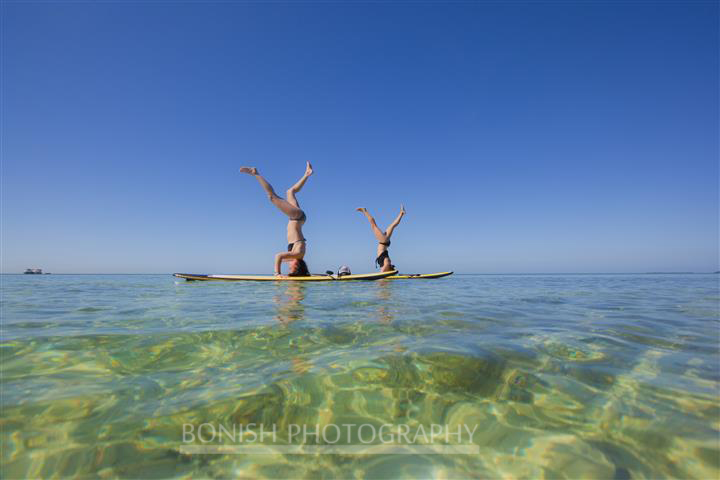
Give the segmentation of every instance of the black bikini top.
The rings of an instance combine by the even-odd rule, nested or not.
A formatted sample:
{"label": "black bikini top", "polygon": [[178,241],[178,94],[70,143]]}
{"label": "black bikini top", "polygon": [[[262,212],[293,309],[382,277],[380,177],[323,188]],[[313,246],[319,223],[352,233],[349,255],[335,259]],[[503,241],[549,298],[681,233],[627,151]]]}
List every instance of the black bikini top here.
{"label": "black bikini top", "polygon": [[389,258],[389,255],[387,250],[385,251],[384,251],[377,257],[375,261],[377,266],[381,268],[384,260],[384,258]]}

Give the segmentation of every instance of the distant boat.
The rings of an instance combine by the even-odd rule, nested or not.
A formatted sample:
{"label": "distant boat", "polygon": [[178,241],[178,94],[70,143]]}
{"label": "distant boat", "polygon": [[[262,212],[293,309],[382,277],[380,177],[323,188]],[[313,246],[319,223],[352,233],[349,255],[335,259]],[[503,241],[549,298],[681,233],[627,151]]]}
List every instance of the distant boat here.
{"label": "distant boat", "polygon": [[29,268],[23,273],[26,274],[43,274],[42,269],[38,268],[31,269],[33,268]]}

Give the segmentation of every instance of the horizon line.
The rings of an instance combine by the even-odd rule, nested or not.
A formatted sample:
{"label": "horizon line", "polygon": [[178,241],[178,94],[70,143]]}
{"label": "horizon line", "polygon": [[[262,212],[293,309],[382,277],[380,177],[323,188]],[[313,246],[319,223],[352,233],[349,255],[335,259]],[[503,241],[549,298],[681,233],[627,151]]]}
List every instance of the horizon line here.
{"label": "horizon line", "polygon": [[[456,275],[649,275],[672,274],[719,274],[720,271],[649,271],[647,272],[486,272],[464,273],[453,272]],[[179,272],[154,272],[150,273],[128,272],[86,272],[82,273],[76,272],[65,272],[57,273],[51,272],[39,274],[26,274],[22,272],[0,272],[0,275],[35,275],[39,276],[54,275],[172,275]],[[245,273],[248,275],[272,275],[267,273]],[[314,273],[311,275],[322,275],[324,274]]]}

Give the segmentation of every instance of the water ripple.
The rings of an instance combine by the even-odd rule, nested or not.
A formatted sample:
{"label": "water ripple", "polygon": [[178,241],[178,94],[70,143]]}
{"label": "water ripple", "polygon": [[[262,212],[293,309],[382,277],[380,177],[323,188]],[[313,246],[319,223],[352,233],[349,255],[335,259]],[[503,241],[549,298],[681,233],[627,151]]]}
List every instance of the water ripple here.
{"label": "water ripple", "polygon": [[[82,275],[2,276],[2,455],[0,466],[6,478],[45,477],[90,477],[415,478],[419,477],[716,478],[720,475],[720,399],[718,281],[712,275],[541,275],[455,276],[435,281],[304,284],[183,283],[166,276]],[[473,424],[472,443],[480,447],[480,455],[240,455],[188,456],[179,454],[184,424],[272,424],[285,431],[289,425],[344,424],[405,425],[415,433],[436,423],[446,429]]]}

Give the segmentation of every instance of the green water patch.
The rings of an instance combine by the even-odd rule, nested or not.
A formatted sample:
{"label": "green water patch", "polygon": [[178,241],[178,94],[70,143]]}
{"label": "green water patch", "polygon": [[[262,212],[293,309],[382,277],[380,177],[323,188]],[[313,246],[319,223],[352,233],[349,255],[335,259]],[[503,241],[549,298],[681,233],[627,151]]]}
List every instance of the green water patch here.
{"label": "green water patch", "polygon": [[568,344],[563,344],[551,341],[544,345],[544,351],[548,354],[556,358],[573,362],[596,362],[604,359],[603,353],[599,351],[593,351],[587,348],[585,348]]}
{"label": "green water patch", "polygon": [[476,356],[466,356],[443,352],[432,352],[424,354],[418,354],[416,360],[419,366],[420,375],[426,384],[439,391],[462,392],[485,396],[491,396],[498,387],[506,363],[503,358],[489,351],[478,351]]}
{"label": "green water patch", "polygon": [[74,311],[74,312],[79,313],[91,314],[95,313],[110,310],[106,307],[92,307],[88,306],[86,307],[82,307],[75,310]]}

